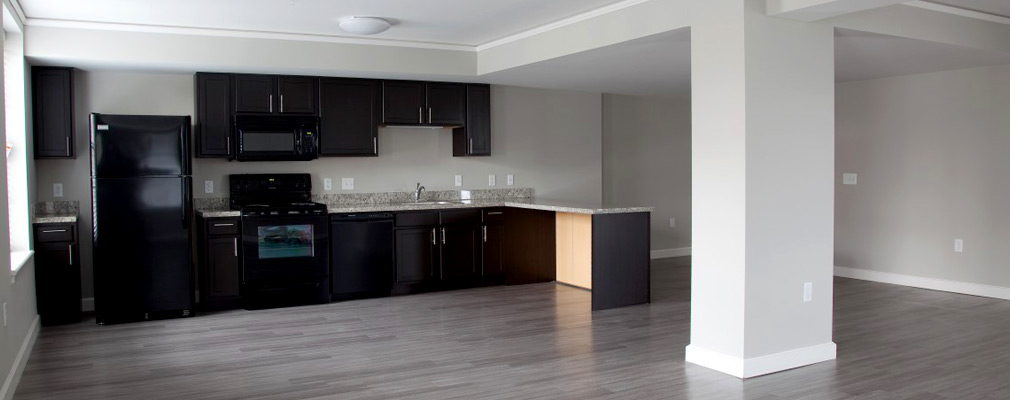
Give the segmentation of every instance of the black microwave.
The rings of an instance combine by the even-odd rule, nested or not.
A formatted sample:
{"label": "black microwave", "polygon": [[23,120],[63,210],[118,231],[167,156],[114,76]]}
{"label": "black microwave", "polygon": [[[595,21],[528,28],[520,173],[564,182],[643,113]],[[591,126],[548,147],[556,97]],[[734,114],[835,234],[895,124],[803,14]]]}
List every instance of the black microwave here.
{"label": "black microwave", "polygon": [[240,115],[235,117],[235,127],[234,131],[236,143],[235,159],[239,161],[305,161],[318,158],[318,135],[319,121],[318,117],[298,116],[254,116]]}

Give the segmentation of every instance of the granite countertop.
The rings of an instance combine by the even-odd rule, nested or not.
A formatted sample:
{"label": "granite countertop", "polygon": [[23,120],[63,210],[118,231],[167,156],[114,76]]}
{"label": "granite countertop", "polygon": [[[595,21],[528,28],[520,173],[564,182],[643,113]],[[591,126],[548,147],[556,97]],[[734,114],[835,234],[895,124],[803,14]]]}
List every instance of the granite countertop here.
{"label": "granite countertop", "polygon": [[[509,199],[468,200],[451,202],[447,204],[378,203],[374,204],[330,204],[327,211],[331,214],[374,212],[417,211],[430,210],[500,207],[510,207],[560,212],[587,214],[610,214],[648,212],[652,212],[654,207],[604,207],[599,204],[582,204],[574,202],[525,198]],[[239,211],[229,209],[221,207],[206,207],[196,209],[200,216],[207,218],[236,217],[240,215]]]}
{"label": "granite countertop", "polygon": [[33,216],[32,221],[33,224],[39,224],[62,223],[76,223],[78,219],[78,215],[58,215],[54,214],[52,215],[37,215]]}
{"label": "granite countertop", "polygon": [[31,223],[36,224],[69,223],[77,223],[80,207],[78,201],[50,201],[48,202],[38,202],[33,206]]}

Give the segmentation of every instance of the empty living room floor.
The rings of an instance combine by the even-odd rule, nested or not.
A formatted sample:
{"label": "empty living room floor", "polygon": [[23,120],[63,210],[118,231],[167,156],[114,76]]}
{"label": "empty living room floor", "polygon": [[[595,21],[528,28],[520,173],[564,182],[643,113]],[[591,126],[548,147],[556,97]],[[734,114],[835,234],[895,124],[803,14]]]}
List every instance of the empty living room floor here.
{"label": "empty living room floor", "polygon": [[95,325],[93,320],[67,326],[43,327],[14,398],[18,399],[390,399],[556,399],[942,399],[1010,398],[1010,302],[839,278],[835,282],[834,339],[838,346],[837,360],[744,381],[684,362],[684,348],[689,342],[690,304],[690,258],[653,261],[653,304],[591,313],[588,292],[551,283],[509,287],[496,287],[258,311],[233,311],[181,319],[106,326]]}

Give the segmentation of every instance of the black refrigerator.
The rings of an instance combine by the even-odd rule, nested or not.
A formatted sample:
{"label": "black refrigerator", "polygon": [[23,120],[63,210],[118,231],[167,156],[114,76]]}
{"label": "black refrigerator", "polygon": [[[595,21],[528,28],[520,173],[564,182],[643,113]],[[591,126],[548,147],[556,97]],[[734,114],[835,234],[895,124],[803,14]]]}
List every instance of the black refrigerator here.
{"label": "black refrigerator", "polygon": [[191,118],[187,116],[112,115],[93,113],[91,117],[91,151],[93,242],[93,263],[96,323],[106,324],[164,318],[190,316],[194,301],[191,248],[192,185],[189,144]]}

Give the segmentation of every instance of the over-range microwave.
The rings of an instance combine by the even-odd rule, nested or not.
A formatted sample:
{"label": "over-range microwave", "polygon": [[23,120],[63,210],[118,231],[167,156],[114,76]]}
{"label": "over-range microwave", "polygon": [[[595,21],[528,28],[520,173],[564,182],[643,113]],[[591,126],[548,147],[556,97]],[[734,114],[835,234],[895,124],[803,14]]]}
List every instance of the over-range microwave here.
{"label": "over-range microwave", "polygon": [[318,117],[300,116],[267,116],[239,115],[234,118],[235,126],[234,132],[236,141],[235,159],[239,161],[305,161],[318,158],[318,135],[319,121]]}

